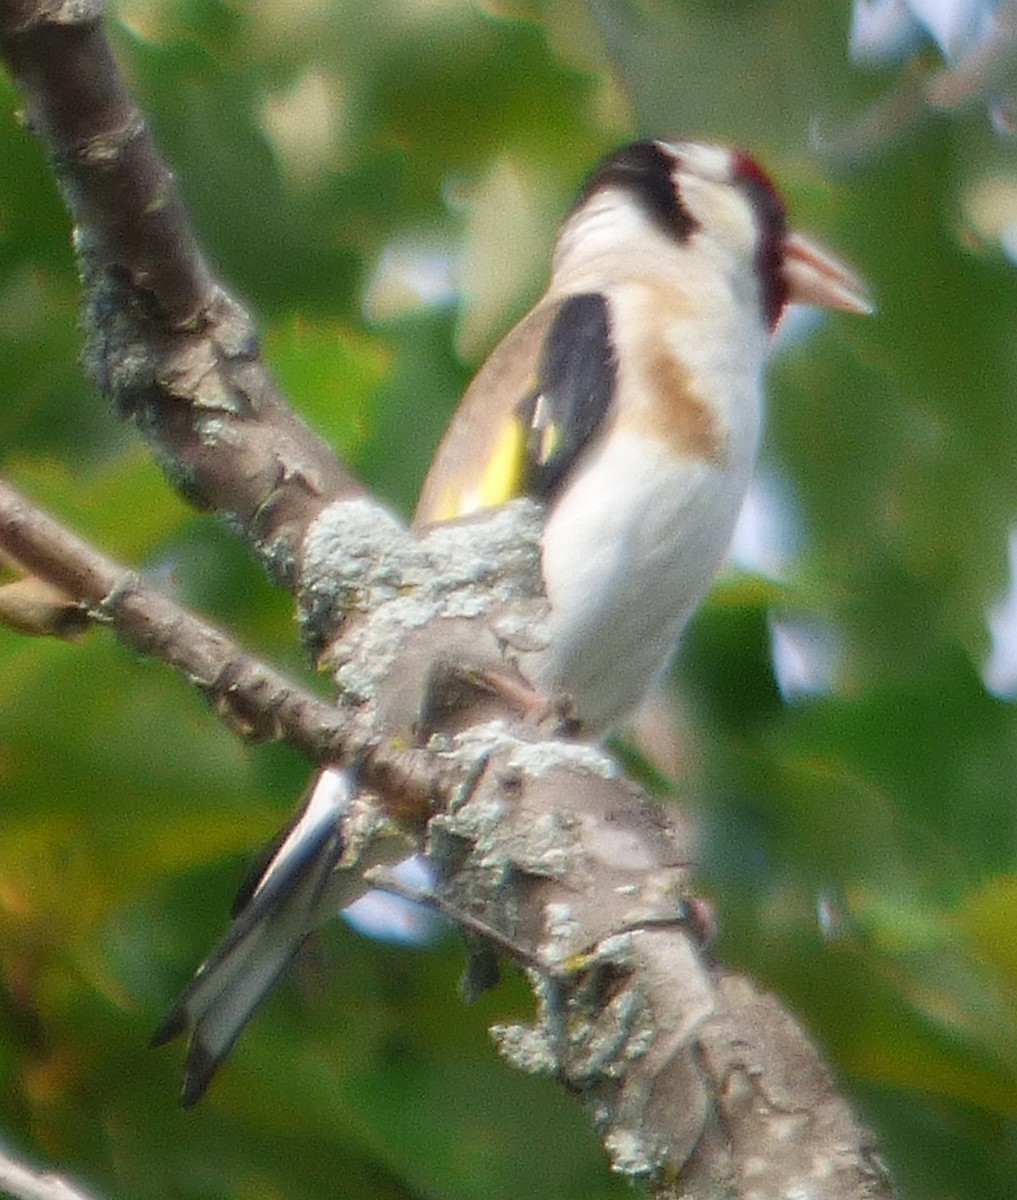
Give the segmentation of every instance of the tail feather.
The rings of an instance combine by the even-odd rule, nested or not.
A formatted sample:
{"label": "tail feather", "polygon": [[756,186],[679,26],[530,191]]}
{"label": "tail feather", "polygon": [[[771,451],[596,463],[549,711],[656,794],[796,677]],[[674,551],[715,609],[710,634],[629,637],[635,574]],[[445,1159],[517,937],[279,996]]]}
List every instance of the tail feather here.
{"label": "tail feather", "polygon": [[352,799],[352,784],[347,774],[330,768],[320,775],[305,807],[256,883],[220,943],[197,971],[153,1037],[153,1045],[160,1045],[191,1028],[181,1099],[186,1106],[198,1101],[250,1016],[311,930],[332,913],[325,906],[330,881],[343,852],[340,823]]}

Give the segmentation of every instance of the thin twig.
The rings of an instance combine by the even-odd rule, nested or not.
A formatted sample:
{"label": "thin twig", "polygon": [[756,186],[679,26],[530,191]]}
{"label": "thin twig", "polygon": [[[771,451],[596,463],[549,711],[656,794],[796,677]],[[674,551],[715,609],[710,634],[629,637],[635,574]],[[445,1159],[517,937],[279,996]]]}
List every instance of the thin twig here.
{"label": "thin twig", "polygon": [[408,750],[369,750],[350,741],[348,716],[340,708],[319,697],[243,649],[234,640],[70,532],[32,504],[9,484],[0,480],[0,549],[32,574],[52,584],[87,607],[95,620],[110,624],[125,644],[146,655],[157,657],[179,670],[210,699],[215,709],[232,730],[252,740],[284,739],[318,763],[359,761],[362,780],[382,796],[386,808],[403,814],[423,811],[442,785],[442,776],[428,756]]}

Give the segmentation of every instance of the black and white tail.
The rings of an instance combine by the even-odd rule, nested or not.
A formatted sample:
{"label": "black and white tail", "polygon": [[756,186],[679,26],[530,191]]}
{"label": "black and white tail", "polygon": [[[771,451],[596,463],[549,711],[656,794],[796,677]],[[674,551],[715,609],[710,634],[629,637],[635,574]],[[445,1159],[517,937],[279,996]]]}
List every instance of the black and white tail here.
{"label": "black and white tail", "polygon": [[336,868],[344,851],[340,825],[351,804],[354,788],[348,773],[328,768],[319,776],[307,802],[290,827],[282,833],[263,870],[254,875],[238,896],[231,924],[224,937],[198,969],[151,1040],[158,1046],[191,1029],[180,1101],[186,1106],[197,1102],[253,1012],[309,933],[355,897],[361,885],[350,879],[350,895],[337,894]]}

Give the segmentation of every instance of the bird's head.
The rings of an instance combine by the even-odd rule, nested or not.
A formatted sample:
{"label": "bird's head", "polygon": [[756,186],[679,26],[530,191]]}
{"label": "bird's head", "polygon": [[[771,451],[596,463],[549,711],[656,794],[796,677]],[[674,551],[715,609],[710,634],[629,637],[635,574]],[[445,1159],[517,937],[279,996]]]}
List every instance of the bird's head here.
{"label": "bird's head", "polygon": [[743,283],[757,295],[765,324],[773,330],[788,303],[803,303],[858,313],[873,311],[865,286],[852,270],[812,240],[789,229],[784,204],[770,177],[747,152],[716,145],[682,141],[647,140],[628,144],[609,154],[590,174],[564,226],[558,255],[600,254],[612,239],[623,254],[627,243],[635,253],[638,239],[648,236],[665,239],[685,249],[692,259],[717,267],[737,285]]}

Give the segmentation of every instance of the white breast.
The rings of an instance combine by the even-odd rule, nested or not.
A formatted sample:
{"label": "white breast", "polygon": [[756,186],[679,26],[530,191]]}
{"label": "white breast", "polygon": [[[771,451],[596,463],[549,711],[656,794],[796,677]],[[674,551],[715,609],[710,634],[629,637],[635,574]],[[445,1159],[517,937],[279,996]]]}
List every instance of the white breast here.
{"label": "white breast", "polygon": [[542,691],[564,690],[572,696],[579,716],[592,728],[606,728],[628,716],[670,660],[683,625],[702,600],[724,558],[753,467],[760,426],[759,379],[745,380],[745,390],[729,413],[727,453],[722,463],[695,457],[677,457],[658,440],[619,430],[594,452],[550,514],[543,539],[543,568],[550,605],[551,647],[526,668]]}
{"label": "white breast", "polygon": [[[739,268],[724,245],[704,238],[686,246],[665,236],[620,194],[607,189],[565,227],[556,256],[553,291],[566,294],[597,290],[609,299],[613,340],[619,352],[615,417],[600,444],[588,453],[549,514],[543,542],[543,572],[551,607],[549,648],[523,666],[543,692],[569,692],[584,723],[595,729],[607,728],[629,715],[670,660],[683,625],[702,600],[724,558],[754,464],[761,421],[761,375],[768,341],[753,271]],[[681,425],[681,412],[699,413],[699,423]]]}

